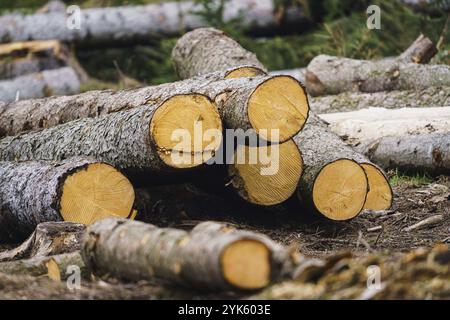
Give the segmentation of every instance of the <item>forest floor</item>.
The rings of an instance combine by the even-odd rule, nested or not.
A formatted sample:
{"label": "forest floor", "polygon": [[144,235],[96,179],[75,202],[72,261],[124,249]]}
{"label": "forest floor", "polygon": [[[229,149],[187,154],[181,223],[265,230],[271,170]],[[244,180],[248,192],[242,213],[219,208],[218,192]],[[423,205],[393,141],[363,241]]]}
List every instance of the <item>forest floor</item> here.
{"label": "forest floor", "polygon": [[[159,283],[140,282],[136,283],[123,283],[114,279],[91,279],[82,281],[80,290],[70,291],[64,282],[56,282],[44,277],[15,276],[0,274],[0,298],[5,299],[171,299],[176,298],[195,299],[222,298],[293,299],[386,298],[429,298],[450,299],[450,250],[446,244],[450,243],[450,177],[439,177],[430,183],[422,184],[411,181],[400,181],[394,186],[395,202],[392,210],[381,212],[366,212],[349,222],[336,224],[322,221],[307,223],[296,223],[283,219],[283,223],[271,220],[270,227],[267,221],[262,221],[223,219],[240,227],[262,232],[277,240],[298,250],[307,257],[323,259],[326,263],[320,266],[314,267],[303,273],[300,280],[275,284],[261,292],[239,295],[230,293],[214,294],[195,292],[190,289],[172,287]],[[381,285],[375,289],[367,287],[368,267],[375,265],[380,269]],[[408,232],[404,229],[435,215],[442,215],[442,222]],[[194,223],[186,220],[185,224]]]}

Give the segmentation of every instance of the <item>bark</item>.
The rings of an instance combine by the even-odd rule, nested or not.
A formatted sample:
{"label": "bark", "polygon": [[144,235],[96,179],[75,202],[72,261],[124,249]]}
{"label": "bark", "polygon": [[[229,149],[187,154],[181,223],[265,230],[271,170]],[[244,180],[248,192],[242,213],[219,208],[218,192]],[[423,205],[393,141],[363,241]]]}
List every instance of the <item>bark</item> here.
{"label": "bark", "polygon": [[263,242],[273,253],[271,257],[272,271],[272,279],[278,277],[282,267],[276,259],[286,256],[276,251],[285,252],[283,248],[262,235],[244,231],[233,230],[224,225],[210,222],[201,223],[190,232],[177,229],[161,229],[153,225],[116,219],[107,219],[90,226],[82,247],[82,255],[87,266],[91,267],[94,272],[100,275],[106,274],[130,280],[138,280],[158,278],[174,283],[210,289],[240,289],[230,285],[224,278],[220,260],[223,250],[230,244],[243,239],[252,239]]}
{"label": "bark", "polygon": [[38,225],[32,235],[24,242],[16,248],[0,252],[0,262],[38,257],[43,257],[72,252],[80,249],[80,240],[85,230],[85,226],[81,224],[66,222],[45,222]]}
{"label": "bark", "polygon": [[172,59],[177,73],[181,79],[185,79],[214,72],[220,70],[235,68],[242,66],[251,66],[263,70],[265,69],[254,54],[244,49],[241,45],[221,31],[213,28],[201,28],[187,33],[178,40],[172,52]]}
{"label": "bark", "polygon": [[51,221],[63,221],[59,211],[59,203],[62,185],[66,176],[75,171],[83,168],[92,163],[99,162],[95,160],[84,158],[73,158],[58,162],[28,161],[30,162],[0,162],[0,197],[1,201],[0,210],[0,242],[20,242],[30,235],[40,223]]}
{"label": "bark", "polygon": [[80,276],[86,279],[88,278],[89,272],[85,266],[79,251],[63,254],[46,257],[47,256],[39,256],[29,259],[5,262],[0,262],[0,272],[13,275],[25,275],[37,277],[46,276],[56,281],[65,280],[74,273],[74,267],[80,270]]}
{"label": "bark", "polygon": [[400,136],[417,135],[433,133],[446,133],[450,132],[450,107],[439,107],[435,108],[418,109],[416,108],[405,108],[394,110],[390,110],[383,108],[372,108],[351,112],[323,114],[318,116],[328,123],[330,130],[341,137],[353,146],[372,142],[380,138],[390,136]]}
{"label": "bark", "polygon": [[371,93],[351,92],[346,92],[336,95],[332,95],[320,97],[314,97],[310,99],[311,110],[317,113],[326,113],[351,111],[373,107],[381,107],[389,109],[402,108],[406,107],[410,108],[446,106],[450,105],[450,87],[441,87],[437,86],[419,90],[408,90],[400,91],[396,90]]}
{"label": "bark", "polygon": [[319,55],[313,59],[307,67],[306,78],[306,86],[311,95],[316,96],[330,94],[337,94],[343,92],[374,92],[396,90],[420,90],[435,86],[450,86],[450,66],[444,65],[423,65],[412,63],[405,63],[399,62],[395,59],[385,59],[377,61],[357,60],[323,55]]}
{"label": "bark", "polygon": [[403,62],[411,62],[423,64],[427,63],[437,54],[438,50],[432,41],[427,37],[422,34],[413,42],[414,43],[399,56],[399,60]]}
{"label": "bark", "polygon": [[[120,44],[141,43],[149,42],[153,36],[166,37],[180,34],[186,30],[190,30],[207,25],[203,18],[195,13],[200,11],[203,7],[192,1],[174,2],[138,6],[127,6],[103,8],[82,9],[80,15],[80,28],[67,28],[67,21],[68,14],[64,11],[57,11],[43,12],[27,15],[16,13],[8,14],[0,17],[0,43],[30,40],[54,39],[66,42],[74,42],[80,45],[88,46],[110,44],[116,45]],[[300,10],[296,7],[288,7],[281,19],[272,0],[230,0],[225,6],[223,16],[225,22],[239,18],[241,26],[250,28],[254,30],[272,30],[282,25],[297,25],[302,19]]]}
{"label": "bark", "polygon": [[433,174],[448,174],[450,171],[450,133],[436,133],[416,135],[394,136],[384,137],[367,144],[362,144],[357,147],[357,150],[365,154],[373,161],[385,169],[392,168],[399,168],[400,170],[412,172],[427,172]]}
{"label": "bark", "polygon": [[294,78],[303,84],[305,83],[305,78],[306,68],[297,68],[295,69],[279,70],[275,71],[271,71],[270,70],[269,75],[275,76],[276,75],[286,75],[290,76]]}
{"label": "bark", "polygon": [[0,101],[9,102],[20,100],[46,97],[54,95],[69,95],[78,93],[80,89],[80,81],[75,71],[69,67],[62,68],[24,75],[11,80],[6,80],[0,81]]}

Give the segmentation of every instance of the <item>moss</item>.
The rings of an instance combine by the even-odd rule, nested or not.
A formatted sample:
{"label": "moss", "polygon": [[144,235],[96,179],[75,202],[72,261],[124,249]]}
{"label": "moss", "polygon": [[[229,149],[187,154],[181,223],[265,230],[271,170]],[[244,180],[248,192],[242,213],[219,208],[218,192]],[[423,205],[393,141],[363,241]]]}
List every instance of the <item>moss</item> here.
{"label": "moss", "polygon": [[390,184],[395,187],[396,186],[401,184],[412,185],[416,186],[425,185],[431,183],[433,180],[430,176],[425,173],[417,173],[413,175],[404,174],[397,169],[393,172],[391,177],[390,180]]}

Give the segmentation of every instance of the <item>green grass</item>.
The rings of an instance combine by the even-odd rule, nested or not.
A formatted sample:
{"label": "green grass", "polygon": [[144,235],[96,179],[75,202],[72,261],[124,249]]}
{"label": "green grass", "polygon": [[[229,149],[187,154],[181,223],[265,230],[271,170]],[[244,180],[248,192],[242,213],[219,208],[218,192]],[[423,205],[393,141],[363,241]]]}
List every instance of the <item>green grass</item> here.
{"label": "green grass", "polygon": [[396,186],[401,184],[405,184],[418,186],[428,184],[432,182],[433,180],[430,176],[425,173],[417,173],[413,175],[405,174],[398,171],[398,168],[394,173],[392,177],[390,179],[390,183],[392,186]]}

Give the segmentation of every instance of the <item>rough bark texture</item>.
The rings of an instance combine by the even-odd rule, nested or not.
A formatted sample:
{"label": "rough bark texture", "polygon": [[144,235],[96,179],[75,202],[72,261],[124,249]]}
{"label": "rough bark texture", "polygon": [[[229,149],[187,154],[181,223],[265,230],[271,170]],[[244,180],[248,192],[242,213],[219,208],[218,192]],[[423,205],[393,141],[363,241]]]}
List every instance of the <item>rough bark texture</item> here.
{"label": "rough bark texture", "polygon": [[46,97],[54,95],[67,95],[79,93],[80,88],[80,81],[75,71],[69,67],[62,68],[24,75],[11,80],[0,81],[0,101],[9,102],[20,100]]}
{"label": "rough bark texture", "polygon": [[450,171],[450,133],[437,133],[433,134],[428,134],[384,137],[367,144],[362,144],[355,149],[365,154],[375,163],[386,169],[391,168],[398,168],[404,171],[408,171],[412,172],[423,171],[435,174],[443,173],[447,175]]}
{"label": "rough bark texture", "polygon": [[187,33],[178,40],[172,52],[172,59],[177,73],[181,79],[185,79],[218,71],[243,66],[252,66],[264,70],[264,66],[260,63],[255,54],[244,49],[241,45],[221,31],[213,28],[201,28]]}
{"label": "rough bark texture", "polygon": [[407,108],[450,106],[450,87],[442,87],[438,86],[419,90],[408,90],[400,91],[396,90],[371,93],[351,92],[346,92],[336,95],[332,95],[320,97],[313,97],[309,100],[312,111],[320,114],[324,113],[352,111],[362,109],[381,106],[388,109],[402,108],[409,107]]}
{"label": "rough bark texture", "polygon": [[67,175],[83,168],[92,163],[99,162],[93,159],[83,158],[74,158],[59,162],[28,161],[30,162],[0,162],[0,242],[18,242],[23,240],[33,232],[39,223],[51,221],[62,221],[59,211],[59,202],[61,193],[61,189],[64,179]]}
{"label": "rough bark texture", "polygon": [[419,90],[434,86],[450,86],[450,66],[444,65],[423,65],[412,63],[405,63],[399,62],[395,59],[385,59],[377,61],[357,60],[323,55],[319,55],[313,59],[307,67],[306,78],[306,86],[310,94],[314,96],[330,94],[336,94],[349,91],[374,92],[393,90]]}
{"label": "rough bark texture", "polygon": [[[81,23],[79,29],[66,27],[68,14],[64,11],[53,11],[37,13],[32,15],[14,14],[8,14],[0,17],[0,43],[30,40],[54,39],[86,45],[133,43],[149,42],[152,36],[173,36],[181,33],[186,30],[190,30],[206,25],[201,16],[194,13],[201,10],[202,6],[192,1],[185,1],[181,2],[168,2],[157,4],[151,4],[143,6],[129,6],[87,9],[81,10]],[[223,16],[226,22],[244,16],[240,20],[243,27],[247,26],[253,29],[267,29],[272,30],[284,22],[291,24],[297,24],[302,18],[300,10],[295,7],[289,8],[282,17],[277,14],[272,0],[231,0],[226,4]]]}
{"label": "rough bark texture", "polygon": [[318,115],[329,124],[329,129],[352,145],[365,144],[386,136],[403,136],[436,133],[445,133],[450,132],[450,107],[438,107],[421,109],[415,108],[405,108],[393,110],[389,110],[384,108],[370,108],[352,112],[334,113]]}
{"label": "rough bark texture", "polygon": [[45,222],[38,225],[32,235],[24,242],[16,248],[0,252],[0,262],[38,257],[43,257],[65,253],[69,253],[80,249],[80,240],[85,230],[85,226],[81,224],[66,222]]}
{"label": "rough bark texture", "polygon": [[247,107],[246,103],[251,93],[262,83],[272,77],[243,78],[222,80],[226,70],[192,79],[143,88],[118,91],[107,90],[99,91],[92,91],[72,96],[54,97],[43,99],[22,101],[11,103],[0,104],[0,136],[13,135],[29,130],[51,127],[77,119],[97,116],[135,108],[150,104],[157,104],[176,94],[186,94],[194,92],[206,95],[217,103],[221,117],[227,124],[229,128],[241,128],[248,129],[250,125],[245,111]]}
{"label": "rough bark texture", "polygon": [[316,116],[311,115],[306,124],[304,130],[292,138],[299,148],[303,159],[303,172],[298,189],[301,200],[307,207],[315,208],[312,196],[314,183],[316,178],[324,166],[340,159],[347,159],[352,160],[358,163],[371,163],[366,157],[358,153],[348,146],[336,135],[329,130],[326,124]]}
{"label": "rough bark texture", "polygon": [[0,262],[0,272],[3,273],[15,275],[25,275],[37,277],[43,276],[47,276],[52,279],[57,281],[62,280],[66,280],[68,276],[74,274],[73,267],[79,268],[80,274],[83,278],[87,278],[89,274],[88,268],[86,268],[79,251],[63,254],[46,257],[47,256],[39,256],[29,259],[5,262]]}
{"label": "rough bark texture", "polygon": [[432,41],[427,37],[422,34],[411,44],[411,46],[407,49],[399,56],[399,60],[403,62],[411,62],[423,64],[427,63],[437,54],[438,50]]}
{"label": "rough bark texture", "polygon": [[160,278],[170,282],[212,289],[233,289],[223,276],[221,268],[220,257],[224,248],[235,241],[245,239],[253,239],[262,241],[269,249],[274,250],[272,257],[273,262],[272,277],[277,279],[282,268],[276,257],[285,257],[283,248],[262,235],[244,231],[231,230],[227,226],[210,222],[201,223],[190,232],[177,229],[161,228],[148,224],[117,219],[106,219],[90,226],[82,247],[82,253],[85,263],[96,273],[100,275],[106,274],[130,280],[150,279],[154,277]]}

